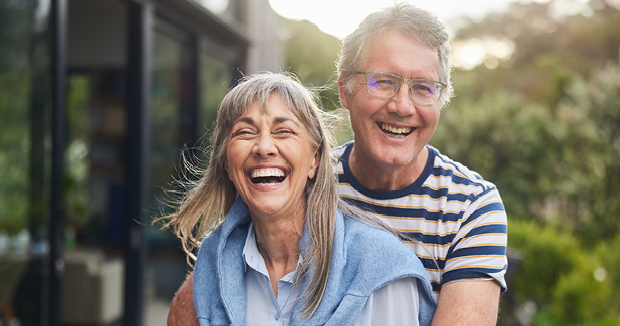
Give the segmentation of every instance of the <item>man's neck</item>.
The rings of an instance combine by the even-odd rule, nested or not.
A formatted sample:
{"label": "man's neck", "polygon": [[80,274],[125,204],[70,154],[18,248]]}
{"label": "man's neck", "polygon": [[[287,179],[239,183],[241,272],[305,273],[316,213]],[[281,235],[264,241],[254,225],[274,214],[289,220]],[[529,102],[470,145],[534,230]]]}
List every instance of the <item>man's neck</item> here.
{"label": "man's neck", "polygon": [[359,151],[357,153],[354,145],[350,154],[348,162],[350,171],[357,180],[366,188],[376,191],[394,191],[403,189],[415,182],[421,175],[425,168],[429,155],[429,149],[426,147],[414,158],[406,165],[402,166],[389,165],[381,164],[371,159],[363,159]]}

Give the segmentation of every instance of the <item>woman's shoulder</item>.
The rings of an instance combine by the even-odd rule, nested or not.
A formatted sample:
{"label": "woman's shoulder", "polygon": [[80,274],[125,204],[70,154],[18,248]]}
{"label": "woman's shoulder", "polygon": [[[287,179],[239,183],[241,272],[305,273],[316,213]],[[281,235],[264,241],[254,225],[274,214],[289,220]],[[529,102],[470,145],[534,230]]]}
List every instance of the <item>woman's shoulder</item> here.
{"label": "woman's shoulder", "polygon": [[419,258],[394,235],[384,230],[354,217],[339,215],[341,223],[337,223],[341,228],[336,230],[332,261],[335,273],[341,286],[347,288],[346,293],[358,295],[369,295],[378,288],[395,281],[407,277],[414,277],[422,282],[425,291],[430,290],[430,284],[424,268]]}
{"label": "woman's shoulder", "polygon": [[394,245],[408,250],[397,237],[385,230],[360,219],[346,215],[343,216],[345,238],[351,241],[378,244],[376,245],[382,244],[390,246]]}
{"label": "woman's shoulder", "polygon": [[419,260],[412,251],[408,248],[394,235],[369,223],[356,218],[344,215],[343,218],[344,225],[343,236],[344,246],[348,260],[352,260],[357,259],[365,263],[375,264],[383,262],[387,264],[397,263],[406,265],[411,264],[418,265]]}

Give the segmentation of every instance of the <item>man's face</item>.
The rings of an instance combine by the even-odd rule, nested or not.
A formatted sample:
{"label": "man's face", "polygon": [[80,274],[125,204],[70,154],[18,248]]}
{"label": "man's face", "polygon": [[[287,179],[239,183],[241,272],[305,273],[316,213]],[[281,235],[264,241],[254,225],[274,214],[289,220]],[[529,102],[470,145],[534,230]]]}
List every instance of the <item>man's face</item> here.
{"label": "man's face", "polygon": [[[412,100],[409,93],[409,83],[403,82],[397,93],[392,98],[381,98],[369,94],[366,89],[365,76],[358,74],[353,77],[351,93],[347,93],[340,79],[339,86],[341,102],[350,112],[351,123],[354,132],[356,161],[369,167],[377,167],[390,170],[411,164],[424,164],[424,162],[417,162],[418,156],[430,139],[436,128],[440,115],[440,102],[432,105],[419,104]],[[419,78],[439,81],[439,58],[435,49],[427,47],[416,39],[399,30],[391,30],[386,35],[373,37],[367,45],[361,61],[360,71],[371,71],[391,73],[407,79]]]}

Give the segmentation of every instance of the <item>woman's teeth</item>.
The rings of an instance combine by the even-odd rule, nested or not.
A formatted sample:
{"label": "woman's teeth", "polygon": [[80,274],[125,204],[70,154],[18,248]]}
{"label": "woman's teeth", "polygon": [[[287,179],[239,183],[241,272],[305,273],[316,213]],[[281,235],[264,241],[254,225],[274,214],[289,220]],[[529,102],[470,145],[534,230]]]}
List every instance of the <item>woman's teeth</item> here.
{"label": "woman's teeth", "polygon": [[258,169],[260,170],[255,170],[250,173],[251,178],[253,183],[260,186],[273,185],[280,183],[284,180],[285,176],[285,172],[279,169]]}

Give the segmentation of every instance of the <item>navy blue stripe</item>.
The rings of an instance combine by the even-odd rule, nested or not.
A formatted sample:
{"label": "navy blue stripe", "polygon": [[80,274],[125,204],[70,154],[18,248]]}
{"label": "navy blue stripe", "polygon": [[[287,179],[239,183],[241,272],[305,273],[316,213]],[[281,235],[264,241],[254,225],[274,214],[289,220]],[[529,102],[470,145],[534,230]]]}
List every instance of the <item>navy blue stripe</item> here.
{"label": "navy blue stripe", "polygon": [[[360,193],[368,197],[376,199],[397,199],[419,191],[419,189],[431,173],[433,166],[434,159],[437,151],[429,149],[429,157],[423,171],[416,181],[410,185],[402,189],[394,191],[378,192],[380,191],[373,191],[363,186],[353,175],[349,168],[348,162],[351,151],[355,143],[351,142],[346,145],[344,153],[340,156],[339,160],[342,164],[344,179],[342,182],[350,184],[352,187]],[[341,180],[340,175],[338,180]]]}
{"label": "navy blue stripe", "polygon": [[506,234],[507,232],[507,225],[502,223],[499,223],[495,224],[487,224],[473,228],[466,236],[465,238],[467,238],[480,235],[489,234]]}
{"label": "navy blue stripe", "polygon": [[456,235],[452,234],[442,236],[435,234],[424,234],[417,232],[405,232],[405,234],[411,238],[416,240],[425,244],[429,244],[442,246],[449,245],[453,242]]}
{"label": "navy blue stripe", "polygon": [[377,205],[363,201],[348,197],[342,197],[343,200],[366,211],[389,217],[398,218],[423,218],[430,221],[457,222],[461,217],[461,213],[446,212],[438,211],[429,211],[425,208],[408,208]]}
{"label": "navy blue stripe", "polygon": [[434,189],[426,186],[420,188],[417,192],[413,193],[413,195],[427,195],[433,198],[438,199],[445,198],[449,201],[455,201],[464,202],[470,199],[470,195],[462,193],[449,193],[449,187],[442,187],[438,189]]}
{"label": "navy blue stripe", "polygon": [[[442,187],[438,189],[434,189],[427,186],[422,186],[411,192],[406,194],[406,196],[411,195],[426,195],[432,198],[436,199],[440,199],[445,198],[449,201],[455,201],[464,202],[470,199],[470,195],[461,193],[449,193],[449,187]],[[393,192],[387,192],[365,191],[364,195],[374,199],[393,199]],[[344,173],[338,173],[338,182],[341,184],[348,184],[353,186],[349,181]],[[358,191],[360,190],[354,187]],[[380,198],[382,197],[388,197],[386,198]]]}
{"label": "navy blue stripe", "polygon": [[[480,207],[471,214],[467,220],[463,223],[463,227],[464,226],[474,221],[479,217],[484,214],[492,212],[505,212],[505,208],[501,202],[493,202],[491,203],[490,203]],[[487,192],[483,193],[479,197],[487,194]]]}
{"label": "navy blue stripe", "polygon": [[[442,278],[442,283],[450,282],[456,280],[465,279],[486,278],[490,278],[489,274],[498,273],[506,269],[504,268],[500,269],[478,268],[466,268],[449,271],[443,273]],[[507,289],[502,283],[497,283],[505,290]]]}
{"label": "navy blue stripe", "polygon": [[455,251],[453,253],[450,257],[450,259],[470,256],[501,255],[501,256],[505,255],[506,248],[500,245],[494,246],[496,245],[491,245],[487,246],[481,246],[466,248],[462,248]]}
{"label": "navy blue stripe", "polygon": [[[453,170],[448,169],[444,169],[440,167],[433,168],[433,175],[437,176],[448,177],[451,179],[451,182],[457,185],[470,186],[476,186],[480,187],[484,190],[486,188],[484,184],[479,179],[473,180],[467,177],[455,174]],[[466,174],[459,171],[462,175],[466,175]],[[455,165],[454,167],[457,171],[458,170]]]}
{"label": "navy blue stripe", "polygon": [[428,258],[418,256],[424,267],[429,270],[438,271],[437,267],[438,265],[440,270],[441,269],[442,271],[445,266],[445,260]]}

